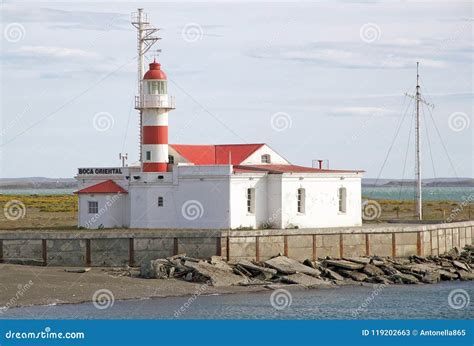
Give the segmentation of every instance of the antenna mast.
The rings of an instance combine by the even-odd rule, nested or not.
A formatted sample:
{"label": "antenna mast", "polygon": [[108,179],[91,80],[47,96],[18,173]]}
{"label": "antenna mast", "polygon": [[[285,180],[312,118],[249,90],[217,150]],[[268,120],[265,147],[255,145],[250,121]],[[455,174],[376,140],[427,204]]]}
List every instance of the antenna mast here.
{"label": "antenna mast", "polygon": [[[151,25],[148,21],[146,12],[145,14],[142,8],[138,8],[138,12],[132,13],[132,24],[137,30],[137,49],[138,57],[137,55],[138,63],[138,101],[141,106],[142,100],[143,85],[142,80],[144,73],[144,56],[155,43],[161,38],[154,34],[159,30]],[[142,112],[140,109],[140,143],[142,143]],[[140,164],[142,160],[141,145],[140,146]]]}
{"label": "antenna mast", "polygon": [[434,108],[434,105],[427,102],[421,96],[419,78],[419,62],[417,62],[417,77],[416,92],[414,96],[405,92],[405,95],[415,100],[416,102],[416,112],[415,145],[416,154],[415,159],[415,166],[416,188],[415,194],[416,204],[416,210],[418,219],[421,220],[423,219],[422,206],[422,197],[421,174],[421,162],[420,129],[420,102],[428,106],[429,107]]}
{"label": "antenna mast", "polygon": [[416,146],[415,144],[416,156],[415,172],[416,180],[416,200],[418,220],[423,220],[422,211],[422,198],[421,177],[420,146],[420,96],[419,73],[419,62],[417,62],[417,74],[416,97],[416,129],[415,134]]}

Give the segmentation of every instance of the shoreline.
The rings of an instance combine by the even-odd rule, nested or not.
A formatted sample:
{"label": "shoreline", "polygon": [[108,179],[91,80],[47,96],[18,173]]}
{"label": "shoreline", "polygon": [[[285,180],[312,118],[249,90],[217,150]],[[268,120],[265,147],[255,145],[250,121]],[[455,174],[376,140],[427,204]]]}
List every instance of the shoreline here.
{"label": "shoreline", "polygon": [[[113,274],[124,270],[121,268],[95,267],[83,273],[67,272],[65,267],[44,267],[10,264],[0,264],[0,270],[2,281],[0,281],[0,317],[10,309],[26,309],[30,307],[50,307],[66,305],[95,304],[93,297],[96,292],[106,290],[112,292],[112,298],[114,302],[151,300],[156,299],[216,296],[226,295],[260,293],[270,292],[280,288],[292,291],[323,291],[337,289],[345,287],[356,287],[377,288],[384,283],[378,283],[358,282],[350,279],[337,284],[308,287],[298,284],[277,284],[272,287],[261,285],[231,286],[217,287],[203,283],[189,282],[178,279],[146,279],[135,276],[117,276]],[[9,304],[21,289],[20,286],[25,287],[29,282],[33,282],[13,304]],[[440,281],[432,284],[419,282],[418,286],[430,286],[444,283],[447,281]],[[416,284],[391,284],[392,287],[416,286]],[[200,293],[205,285],[205,293]],[[465,281],[453,280],[452,283]]]}
{"label": "shoreline", "polygon": [[[100,290],[107,290],[113,293],[113,299],[119,301],[194,296],[204,284],[188,282],[176,279],[159,280],[125,276],[113,276],[111,268],[95,267],[84,273],[65,272],[66,267],[45,267],[9,264],[0,264],[0,319],[4,312],[11,308],[25,308],[33,306],[50,306],[71,304],[92,303],[94,293]],[[239,286],[215,287],[206,285],[206,291],[203,295],[263,292],[271,290],[262,286]]]}

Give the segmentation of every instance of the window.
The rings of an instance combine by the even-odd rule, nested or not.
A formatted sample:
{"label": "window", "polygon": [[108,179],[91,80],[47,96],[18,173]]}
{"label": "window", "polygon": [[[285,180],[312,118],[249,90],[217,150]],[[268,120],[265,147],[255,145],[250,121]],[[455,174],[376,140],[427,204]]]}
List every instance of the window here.
{"label": "window", "polygon": [[149,161],[151,160],[151,151],[146,151],[146,160]]}
{"label": "window", "polygon": [[148,81],[148,93],[152,95],[162,95],[167,94],[167,86],[166,81]]}
{"label": "window", "polygon": [[340,188],[339,189],[338,195],[339,199],[339,212],[344,213],[346,212],[347,196],[346,188],[342,187]]}
{"label": "window", "polygon": [[255,211],[255,189],[253,188],[248,188],[247,191],[247,212],[250,213],[254,213]]}
{"label": "window", "polygon": [[168,158],[169,165],[170,164],[174,164],[174,156],[173,155],[169,155]]}
{"label": "window", "polygon": [[305,213],[305,189],[303,188],[299,188],[297,192],[297,209],[298,213]]}
{"label": "window", "polygon": [[96,201],[88,201],[88,213],[91,214],[97,214],[98,212],[98,202]]}
{"label": "window", "polygon": [[265,154],[261,156],[261,163],[271,163],[271,156],[267,154]]}
{"label": "window", "polygon": [[163,207],[164,205],[164,198],[160,196],[159,198],[158,196],[158,207]]}

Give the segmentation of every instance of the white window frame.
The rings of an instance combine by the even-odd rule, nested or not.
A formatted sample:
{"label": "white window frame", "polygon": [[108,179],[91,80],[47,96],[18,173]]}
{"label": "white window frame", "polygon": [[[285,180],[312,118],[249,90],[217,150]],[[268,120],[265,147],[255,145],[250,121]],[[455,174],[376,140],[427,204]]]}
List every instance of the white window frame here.
{"label": "white window frame", "polygon": [[168,155],[168,162],[169,164],[173,164],[175,163],[175,159],[173,155]]}
{"label": "white window frame", "polygon": [[297,191],[297,212],[301,214],[305,214],[305,208],[306,196],[306,192],[304,188],[299,188]]}
{"label": "white window frame", "polygon": [[159,195],[157,202],[157,206],[160,207],[164,207],[164,197],[160,196]]}
{"label": "white window frame", "polygon": [[247,188],[246,193],[246,200],[247,204],[246,207],[247,213],[252,214],[256,213],[255,212],[255,188]]}
{"label": "white window frame", "polygon": [[151,151],[146,151],[145,154],[145,160],[147,161],[151,161]]}
{"label": "white window frame", "polygon": [[88,213],[91,214],[98,214],[99,210],[98,205],[98,201],[88,201]]}
{"label": "white window frame", "polygon": [[340,187],[338,190],[338,209],[339,213],[341,213],[345,214],[347,211],[347,189],[344,187]]}

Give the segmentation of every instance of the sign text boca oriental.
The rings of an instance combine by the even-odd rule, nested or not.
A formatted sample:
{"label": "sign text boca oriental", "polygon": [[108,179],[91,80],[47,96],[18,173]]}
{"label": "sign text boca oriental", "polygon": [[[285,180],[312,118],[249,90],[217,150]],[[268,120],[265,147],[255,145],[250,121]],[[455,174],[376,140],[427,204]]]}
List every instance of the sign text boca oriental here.
{"label": "sign text boca oriental", "polygon": [[78,174],[81,175],[120,175],[123,173],[122,172],[121,168],[79,168],[78,170]]}

